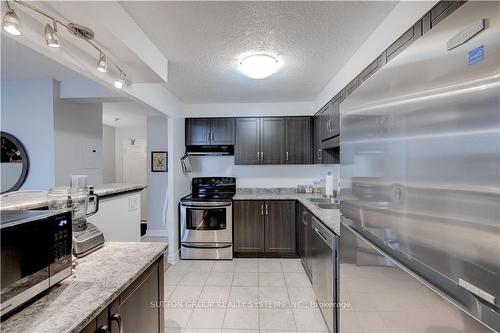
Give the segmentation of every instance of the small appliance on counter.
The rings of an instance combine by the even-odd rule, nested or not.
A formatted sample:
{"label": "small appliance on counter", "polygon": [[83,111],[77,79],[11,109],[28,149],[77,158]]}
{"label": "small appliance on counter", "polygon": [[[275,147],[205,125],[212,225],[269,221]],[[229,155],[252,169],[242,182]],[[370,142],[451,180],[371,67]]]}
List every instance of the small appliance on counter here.
{"label": "small appliance on counter", "polygon": [[[87,218],[97,213],[99,206],[99,198],[94,192],[93,187],[87,185],[87,176],[83,175],[71,176],[70,187],[59,187],[50,189],[48,193],[49,201],[49,209],[52,210],[68,209],[72,211],[73,253],[76,257],[82,257],[99,248],[104,244],[104,236],[101,230],[96,226],[91,223],[87,222]],[[89,205],[90,201],[93,204]]]}
{"label": "small appliance on counter", "polygon": [[71,250],[72,246],[71,233],[72,215],[70,211],[47,211],[27,210],[23,211],[3,210],[0,214],[1,262],[1,297],[0,314],[3,316],[64,279],[70,276],[72,272],[72,259]]}
{"label": "small appliance on counter", "polygon": [[236,179],[231,177],[203,177],[192,179],[192,194],[181,199],[180,207],[181,259],[233,259],[232,219],[232,198],[236,192]]}

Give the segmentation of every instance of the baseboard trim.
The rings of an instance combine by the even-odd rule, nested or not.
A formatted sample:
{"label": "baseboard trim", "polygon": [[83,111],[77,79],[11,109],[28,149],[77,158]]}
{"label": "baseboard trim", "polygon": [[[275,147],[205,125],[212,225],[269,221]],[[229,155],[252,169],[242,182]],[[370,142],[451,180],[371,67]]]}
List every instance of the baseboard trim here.
{"label": "baseboard trim", "polygon": [[180,250],[179,250],[172,256],[167,256],[167,262],[171,265],[175,265],[180,259]]}
{"label": "baseboard trim", "polygon": [[146,232],[145,236],[160,237],[168,237],[168,233],[167,230],[163,229],[159,229],[153,230],[155,229],[149,229],[149,227],[146,231]]}

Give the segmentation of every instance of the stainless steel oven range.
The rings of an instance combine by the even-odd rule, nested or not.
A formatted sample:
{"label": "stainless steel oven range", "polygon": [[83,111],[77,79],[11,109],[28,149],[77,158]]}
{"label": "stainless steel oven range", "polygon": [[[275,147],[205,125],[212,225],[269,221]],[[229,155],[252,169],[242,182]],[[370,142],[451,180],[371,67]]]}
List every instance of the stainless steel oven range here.
{"label": "stainless steel oven range", "polygon": [[233,255],[232,226],[232,199],[236,190],[236,182],[235,178],[229,177],[201,177],[192,179],[192,194],[181,199],[180,225],[181,259],[232,259]]}

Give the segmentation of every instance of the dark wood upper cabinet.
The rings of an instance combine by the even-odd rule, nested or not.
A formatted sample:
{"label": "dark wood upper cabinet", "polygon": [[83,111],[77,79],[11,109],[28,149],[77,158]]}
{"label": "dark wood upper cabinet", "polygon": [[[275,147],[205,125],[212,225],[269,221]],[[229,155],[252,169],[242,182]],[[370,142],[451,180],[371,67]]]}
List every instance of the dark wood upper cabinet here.
{"label": "dark wood upper cabinet", "polygon": [[187,118],[185,122],[186,126],[186,145],[234,145],[234,118]]}
{"label": "dark wood upper cabinet", "polygon": [[261,128],[260,132],[261,136],[260,144],[261,148],[260,153],[261,164],[284,164],[285,160],[285,118],[281,117],[270,117],[268,118],[261,118]]}
{"label": "dark wood upper cabinet", "polygon": [[189,118],[185,120],[186,128],[186,145],[210,145],[210,126],[211,120],[207,118]]}
{"label": "dark wood upper cabinet", "polygon": [[265,201],[265,251],[269,253],[292,254],[296,253],[296,242],[295,209],[295,201]]}
{"label": "dark wood upper cabinet", "polygon": [[260,118],[237,118],[236,121],[235,148],[235,164],[240,165],[253,165],[260,164]]}
{"label": "dark wood upper cabinet", "polygon": [[212,145],[234,145],[235,122],[235,118],[212,118],[211,121],[210,140]]}
{"label": "dark wood upper cabinet", "polygon": [[264,236],[264,201],[242,201],[236,200],[233,207],[234,213],[234,251],[240,253],[260,253],[265,251]]}
{"label": "dark wood upper cabinet", "polygon": [[313,160],[315,164],[322,164],[322,157],[323,159],[322,152],[321,142],[322,138],[321,130],[322,128],[322,119],[321,115],[317,115],[315,116],[314,117],[314,149]]}
{"label": "dark wood upper cabinet", "polygon": [[286,117],[286,127],[285,162],[287,164],[311,164],[312,162],[313,149],[312,136],[312,117]]}

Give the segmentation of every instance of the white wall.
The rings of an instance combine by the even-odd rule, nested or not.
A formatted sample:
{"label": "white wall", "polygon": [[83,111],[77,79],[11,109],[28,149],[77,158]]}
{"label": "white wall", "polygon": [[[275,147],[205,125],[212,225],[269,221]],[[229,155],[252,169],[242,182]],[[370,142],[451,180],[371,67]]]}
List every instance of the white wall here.
{"label": "white wall", "polygon": [[185,154],[185,135],[184,118],[168,118],[168,145],[169,149],[168,174],[168,197],[169,199],[167,217],[168,216],[167,222],[168,240],[169,244],[168,251],[168,259],[170,263],[175,262],[179,256],[179,249],[178,245],[179,239],[179,224],[178,205],[181,198],[190,193],[190,179],[188,175],[183,174],[180,162],[180,158]]}
{"label": "white wall", "polygon": [[103,183],[116,183],[116,162],[115,155],[116,151],[115,136],[115,128],[111,126],[103,125],[103,146],[102,150],[103,154]]}
{"label": "white wall", "polygon": [[[146,133],[146,126],[128,127],[115,127],[115,172],[116,182],[121,183],[127,182],[124,175],[124,163],[125,153],[124,146],[129,139],[138,139],[147,140]],[[141,191],[141,220],[147,220],[147,216],[148,198],[147,191]],[[147,184],[147,174],[146,170],[140,170],[134,178],[139,180],[140,183]],[[148,168],[147,162],[145,161],[143,168]]]}
{"label": "white wall", "polygon": [[[118,182],[124,182],[124,162],[123,158],[124,154],[124,141],[131,138],[136,139],[141,139],[146,140],[146,126],[139,126],[135,127],[115,127],[115,154],[116,158],[115,162],[116,166],[115,173],[117,183]],[[143,181],[146,182],[146,179]]]}
{"label": "white wall", "polygon": [[184,105],[184,110],[187,117],[223,117],[266,116],[279,116],[302,115],[311,115],[315,112],[312,111],[313,102],[292,102],[290,103],[236,103],[214,104],[188,104]]}
{"label": "white wall", "polygon": [[28,176],[21,190],[34,189],[40,189],[45,190],[55,185],[55,161],[53,104],[54,92],[54,81],[49,79],[41,79],[39,80],[1,80],[1,121],[0,126],[2,131],[8,132],[15,136],[23,143],[29,157],[30,164]]}
{"label": "white wall", "polygon": [[79,174],[88,175],[88,185],[95,185],[103,183],[103,145],[102,104],[98,103],[76,103],[56,98],[54,102],[55,176],[56,186],[69,186],[70,175],[75,174]]}
{"label": "white wall", "polygon": [[234,165],[234,157],[210,156],[196,157],[192,156],[191,159],[193,170],[190,177],[223,176],[236,177],[237,185],[238,188],[293,188],[302,184],[306,185],[319,180],[331,171],[337,179],[338,175],[339,165],[261,165],[257,166],[251,165]]}
{"label": "white wall", "polygon": [[[165,209],[168,186],[168,173],[160,172],[152,172],[150,167],[151,165],[151,151],[168,151],[168,122],[166,116],[151,116],[147,118],[147,144],[148,186],[147,190],[148,194],[147,235],[154,236],[167,236],[167,218]],[[167,152],[167,158],[169,157]]]}

